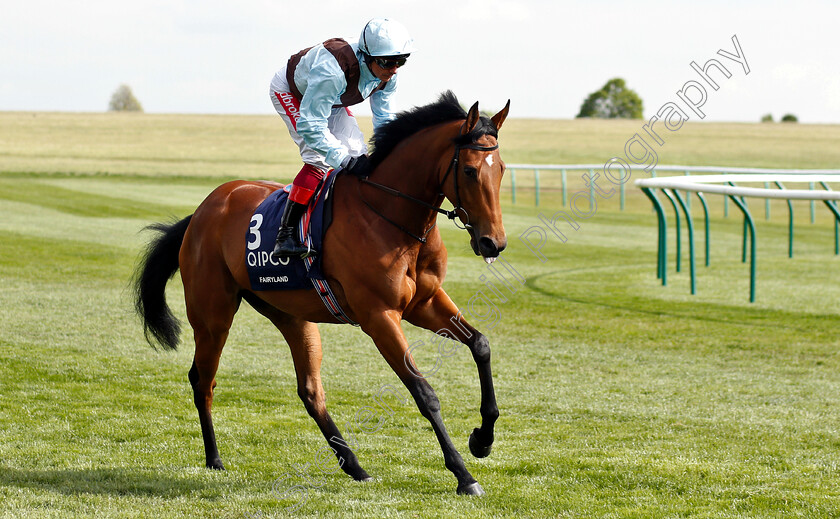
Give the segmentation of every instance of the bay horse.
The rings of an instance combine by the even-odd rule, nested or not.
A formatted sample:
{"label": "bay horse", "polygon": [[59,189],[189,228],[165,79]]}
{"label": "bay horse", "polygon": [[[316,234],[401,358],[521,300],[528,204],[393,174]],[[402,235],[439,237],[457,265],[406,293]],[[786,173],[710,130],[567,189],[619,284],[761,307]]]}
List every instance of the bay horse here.
{"label": "bay horse", "polygon": [[[468,470],[445,429],[436,393],[413,362],[401,319],[469,346],[479,374],[481,425],[470,434],[469,449],[475,457],[487,457],[494,439],[494,425],[499,415],[493,386],[488,339],[463,319],[458,309],[442,287],[448,258],[436,224],[438,213],[445,213],[468,232],[472,250],[490,264],[507,245],[498,195],[505,167],[498,150],[498,132],[507,116],[510,102],[492,118],[480,115],[477,101],[467,113],[449,90],[436,102],[404,112],[373,133],[372,172],[365,178],[340,174],[336,179],[333,197],[333,221],[323,238],[322,271],[343,311],[367,334],[414,399],[421,414],[429,420],[442,449],[446,468],[456,476],[458,494],[481,495],[485,492]],[[194,331],[195,355],[188,375],[198,412],[208,468],[224,469],[218,450],[211,415],[216,373],[232,321],[243,299],[278,328],[290,347],[297,378],[298,395],[334,452],[342,469],[356,481],[370,480],[327,411],[320,373],[322,354],[320,335],[316,323],[338,323],[314,290],[252,291],[246,267],[246,244],[250,220],[258,204],[283,185],[271,182],[238,180],[219,185],[190,216],[171,224],[159,223],[149,227],[157,232],[137,267],[134,280],[135,302],[148,342],[176,350],[181,327],[164,298],[166,284],[180,268],[188,319]],[[455,206],[451,212],[440,208],[444,197]]]}

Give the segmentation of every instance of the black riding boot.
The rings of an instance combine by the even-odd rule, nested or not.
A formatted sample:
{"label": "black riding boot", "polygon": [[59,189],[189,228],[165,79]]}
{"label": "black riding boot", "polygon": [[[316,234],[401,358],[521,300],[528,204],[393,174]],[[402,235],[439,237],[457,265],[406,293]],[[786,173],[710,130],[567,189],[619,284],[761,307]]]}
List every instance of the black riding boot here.
{"label": "black riding boot", "polygon": [[285,257],[305,257],[315,254],[315,251],[310,250],[298,243],[295,234],[296,227],[302,215],[306,209],[306,205],[298,203],[288,200],[284,208],[279,230],[274,249],[270,257],[276,260]]}

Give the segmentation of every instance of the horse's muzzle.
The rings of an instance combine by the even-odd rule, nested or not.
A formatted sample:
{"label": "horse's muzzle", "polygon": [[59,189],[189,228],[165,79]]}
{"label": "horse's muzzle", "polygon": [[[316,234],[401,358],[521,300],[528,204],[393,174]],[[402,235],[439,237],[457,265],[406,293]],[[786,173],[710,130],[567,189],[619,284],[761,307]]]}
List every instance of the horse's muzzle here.
{"label": "horse's muzzle", "polygon": [[477,240],[473,237],[471,240],[471,245],[475,254],[483,257],[488,264],[492,263],[506,247],[506,239],[503,238],[502,242],[498,243],[495,239],[487,236],[483,236]]}

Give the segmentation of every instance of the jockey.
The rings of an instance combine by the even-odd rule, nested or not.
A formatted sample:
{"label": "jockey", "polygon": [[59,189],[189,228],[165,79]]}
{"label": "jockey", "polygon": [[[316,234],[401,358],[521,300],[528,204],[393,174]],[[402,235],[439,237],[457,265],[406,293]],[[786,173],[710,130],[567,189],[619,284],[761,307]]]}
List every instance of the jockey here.
{"label": "jockey", "polygon": [[341,167],[353,174],[364,176],[369,174],[365,142],[356,120],[348,107],[370,98],[374,129],[396,117],[393,100],[396,87],[396,73],[414,49],[413,40],[403,26],[392,19],[371,19],[365,26],[358,41],[335,38],[301,51],[290,58],[286,66],[274,75],[269,92],[275,109],[287,125],[292,138],[299,148],[304,165],[293,181],[288,202],[285,207],[272,257],[276,259],[292,256],[302,257],[316,253],[299,244],[294,231],[320,181],[330,169]]}

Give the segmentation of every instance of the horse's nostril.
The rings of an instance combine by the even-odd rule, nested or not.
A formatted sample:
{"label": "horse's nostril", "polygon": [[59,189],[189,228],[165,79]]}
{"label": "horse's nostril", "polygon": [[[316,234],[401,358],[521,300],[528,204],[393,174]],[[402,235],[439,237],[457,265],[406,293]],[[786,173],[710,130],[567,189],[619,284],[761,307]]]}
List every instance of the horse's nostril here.
{"label": "horse's nostril", "polygon": [[499,250],[494,240],[488,237],[483,237],[479,239],[479,248],[483,256],[497,256],[500,251]]}

